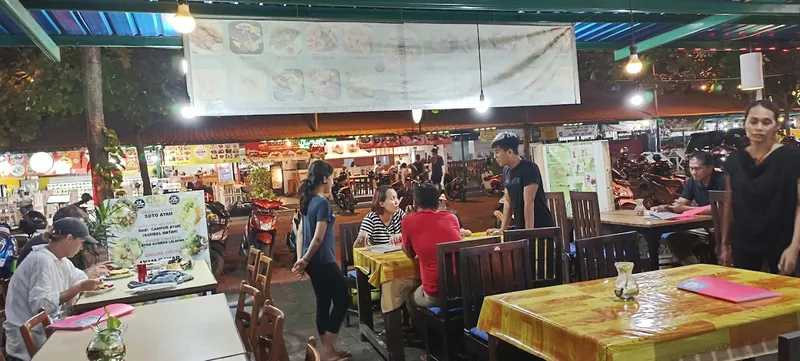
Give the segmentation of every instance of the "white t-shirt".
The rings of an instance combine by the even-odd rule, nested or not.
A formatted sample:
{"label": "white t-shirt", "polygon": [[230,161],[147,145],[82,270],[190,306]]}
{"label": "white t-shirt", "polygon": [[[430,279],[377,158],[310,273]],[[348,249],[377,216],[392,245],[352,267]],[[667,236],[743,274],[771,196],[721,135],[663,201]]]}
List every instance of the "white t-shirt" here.
{"label": "white t-shirt", "polygon": [[[6,350],[9,355],[24,361],[31,360],[18,328],[38,313],[40,309],[44,309],[51,318],[55,315],[59,308],[60,293],[65,291],[74,285],[88,278],[84,272],[78,269],[66,258],[59,259],[44,245],[33,246],[31,252],[20,265],[11,280],[6,301],[6,315],[7,319],[3,325],[7,339]],[[42,345],[47,340],[42,327],[37,327],[32,330],[35,341],[38,345]]]}

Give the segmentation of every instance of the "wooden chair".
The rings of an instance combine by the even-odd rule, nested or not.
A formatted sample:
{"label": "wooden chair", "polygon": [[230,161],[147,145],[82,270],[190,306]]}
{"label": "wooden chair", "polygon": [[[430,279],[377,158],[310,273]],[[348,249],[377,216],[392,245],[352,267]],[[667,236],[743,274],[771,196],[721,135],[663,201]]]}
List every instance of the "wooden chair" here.
{"label": "wooden chair", "polygon": [[596,192],[570,192],[570,196],[575,237],[576,240],[587,238],[597,237],[602,234],[602,225],[600,215],[598,196]]}
{"label": "wooden chair", "polygon": [[460,279],[464,311],[464,332],[465,346],[470,360],[489,360],[488,336],[486,332],[477,328],[478,319],[483,301],[486,296],[532,288],[533,282],[531,259],[530,242],[526,240],[509,242],[506,238],[503,244],[493,244],[461,249],[459,255],[458,272]]}
{"label": "wooden chair", "polygon": [[257,269],[260,258],[263,253],[258,248],[250,247],[246,261],[247,281],[248,285],[254,286]]}
{"label": "wooden chair", "polygon": [[248,353],[254,352],[254,347],[257,343],[255,342],[258,322],[259,311],[261,306],[260,302],[253,302],[251,313],[245,312],[245,302],[248,296],[257,301],[261,299],[260,291],[254,287],[249,285],[244,281],[242,281],[234,320],[241,339]]}
{"label": "wooden chair", "polygon": [[510,242],[522,240],[527,240],[531,243],[529,249],[530,255],[530,262],[532,266],[533,283],[531,288],[548,287],[564,283],[562,265],[564,252],[563,251],[561,239],[561,229],[557,227],[552,227],[548,228],[542,228],[518,230],[505,231],[503,236],[504,242]]}
{"label": "wooden chair", "polygon": [[279,309],[271,305],[271,300],[266,300],[261,309],[261,315],[257,334],[255,340],[254,351],[257,361],[276,361],[289,359],[288,358],[283,337],[283,330],[285,318],[284,313]]}
{"label": "wooden chair", "polygon": [[570,261],[570,240],[571,230],[567,216],[565,196],[563,192],[545,192],[545,198],[553,218],[555,226],[561,228],[561,239],[563,255],[562,258],[562,272],[564,283],[569,283],[570,281],[571,270]]}
{"label": "wooden chair", "polygon": [[311,336],[307,344],[306,353],[304,360],[305,361],[320,361],[321,359],[320,353],[318,351],[316,347],[316,344],[315,337]]}
{"label": "wooden chair", "polygon": [[578,277],[580,281],[585,281],[598,279],[615,276],[617,273],[614,263],[622,261],[634,262],[634,273],[642,271],[642,267],[638,245],[638,238],[636,232],[623,233],[610,235],[576,240]]}
{"label": "wooden chair", "polygon": [[722,242],[723,231],[727,225],[725,224],[724,215],[726,192],[724,191],[708,191],[713,221],[715,246],[715,252],[718,259],[719,259]]}
{"label": "wooden chair", "polygon": [[51,320],[45,311],[42,308],[39,313],[20,326],[20,332],[30,357],[33,358],[38,351],[40,347],[36,342],[32,333],[33,328],[40,325],[44,330],[46,338],[48,338],[55,332],[50,328],[51,324]]}
{"label": "wooden chair", "polygon": [[795,361],[800,360],[800,331],[790,333],[779,336],[778,341],[778,361]]}
{"label": "wooden chair", "polygon": [[[353,254],[353,247],[360,229],[361,222],[342,223],[339,227],[340,264],[341,270],[349,289],[350,295],[355,294],[357,289],[356,276],[356,269],[352,266],[354,265]],[[358,316],[357,304],[353,303],[351,296],[351,303],[348,309],[345,323],[346,327],[350,327],[350,316]]]}
{"label": "wooden chair", "polygon": [[488,238],[441,243],[436,246],[439,281],[438,292],[439,306],[427,308],[419,308],[422,316],[425,347],[427,354],[431,356],[431,349],[430,330],[442,336],[443,356],[441,360],[446,361],[454,359],[454,355],[450,355],[452,336],[463,328],[462,297],[460,282],[456,276],[454,266],[460,250],[466,248],[501,243],[500,237]]}
{"label": "wooden chair", "polygon": [[272,273],[272,259],[262,253],[257,263],[254,286],[261,294],[261,300],[256,300],[256,302],[261,302],[272,299],[270,289]]}

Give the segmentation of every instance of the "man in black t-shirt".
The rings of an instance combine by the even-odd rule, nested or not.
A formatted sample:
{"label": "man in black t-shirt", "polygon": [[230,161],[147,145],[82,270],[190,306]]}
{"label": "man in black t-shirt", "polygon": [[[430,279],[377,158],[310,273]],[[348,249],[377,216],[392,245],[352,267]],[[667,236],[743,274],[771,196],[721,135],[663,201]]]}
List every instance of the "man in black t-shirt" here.
{"label": "man in black t-shirt", "polygon": [[[702,207],[710,205],[709,191],[725,191],[725,179],[724,174],[715,171],[713,165],[713,157],[709,152],[697,151],[690,156],[689,165],[690,172],[692,177],[685,182],[681,196],[672,204],[653,207],[652,211],[661,212],[667,211],[679,214],[698,207]],[[697,264],[699,260],[694,253],[694,248],[713,241],[713,237],[709,237],[709,231],[702,229],[696,229],[688,231],[664,234],[664,242],[678,262],[684,265]],[[712,210],[708,209],[698,213],[704,215],[710,215]]]}
{"label": "man in black t-shirt", "polygon": [[517,229],[541,228],[554,226],[553,219],[546,202],[540,170],[536,164],[520,157],[518,150],[520,143],[520,139],[515,133],[503,132],[496,136],[491,145],[494,152],[494,157],[503,168],[505,192],[504,196],[503,219],[500,229],[487,229],[487,235],[493,235],[500,234],[511,226],[512,217]]}

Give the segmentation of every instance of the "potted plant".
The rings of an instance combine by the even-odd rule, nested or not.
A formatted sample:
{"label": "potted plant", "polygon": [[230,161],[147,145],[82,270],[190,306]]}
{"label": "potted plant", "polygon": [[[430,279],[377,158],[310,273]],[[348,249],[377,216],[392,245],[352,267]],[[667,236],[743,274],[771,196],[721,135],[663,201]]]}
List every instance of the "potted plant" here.
{"label": "potted plant", "polygon": [[110,315],[106,307],[104,309],[105,327],[100,326],[101,321],[92,327],[95,335],[87,347],[86,352],[88,360],[93,361],[124,361],[126,354],[126,348],[122,336],[125,327],[119,319]]}

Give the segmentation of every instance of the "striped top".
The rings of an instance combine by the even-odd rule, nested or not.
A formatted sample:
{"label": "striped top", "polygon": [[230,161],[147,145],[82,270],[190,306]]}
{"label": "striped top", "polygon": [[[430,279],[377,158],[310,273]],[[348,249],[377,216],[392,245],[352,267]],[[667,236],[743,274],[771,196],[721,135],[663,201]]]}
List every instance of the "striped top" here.
{"label": "striped top", "polygon": [[369,245],[385,244],[390,242],[391,236],[401,233],[401,221],[405,214],[403,210],[398,210],[392,217],[388,225],[384,223],[381,220],[378,214],[373,211],[369,212],[363,219],[360,229],[361,232],[366,232],[369,236]]}

